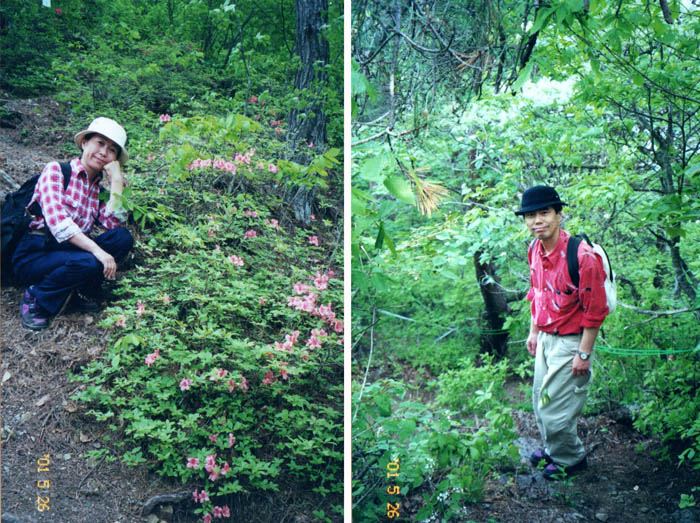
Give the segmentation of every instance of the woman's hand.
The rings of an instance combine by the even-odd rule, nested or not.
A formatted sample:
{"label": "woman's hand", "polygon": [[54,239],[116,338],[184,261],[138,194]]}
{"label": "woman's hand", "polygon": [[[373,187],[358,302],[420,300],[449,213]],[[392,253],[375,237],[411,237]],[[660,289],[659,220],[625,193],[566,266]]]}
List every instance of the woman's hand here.
{"label": "woman's hand", "polygon": [[106,178],[106,182],[111,185],[117,182],[121,185],[123,184],[123,177],[121,171],[121,164],[116,160],[106,164],[103,168]]}
{"label": "woman's hand", "polygon": [[94,253],[95,258],[103,264],[104,268],[104,273],[105,278],[111,280],[115,278],[116,274],[117,265],[115,259],[108,253],[101,249]]}

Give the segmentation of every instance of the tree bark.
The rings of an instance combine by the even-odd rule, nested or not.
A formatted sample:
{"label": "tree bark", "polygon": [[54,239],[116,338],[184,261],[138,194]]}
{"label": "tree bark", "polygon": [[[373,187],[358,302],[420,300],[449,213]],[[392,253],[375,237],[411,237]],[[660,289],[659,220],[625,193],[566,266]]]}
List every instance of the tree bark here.
{"label": "tree bark", "polygon": [[[298,90],[311,90],[315,88],[319,96],[302,110],[294,109],[290,112],[288,139],[294,151],[300,143],[313,143],[315,150],[322,149],[326,142],[326,116],[323,111],[320,88],[326,84],[327,74],[322,68],[329,63],[329,42],[321,35],[322,27],[327,24],[328,0],[296,0],[296,49],[302,63],[296,73],[294,87]],[[309,224],[315,190],[300,186],[294,193],[291,203],[295,218],[305,224]],[[294,160],[300,164],[308,161],[308,155],[302,153],[295,156]],[[306,115],[301,117],[302,111]]]}
{"label": "tree bark", "polygon": [[478,252],[474,256],[474,263],[477,278],[485,307],[483,316],[488,332],[481,334],[481,341],[482,349],[500,359],[506,355],[507,350],[508,330],[504,331],[503,328],[509,309],[505,294],[498,284],[499,280],[493,262],[481,263],[480,258],[482,253]]}

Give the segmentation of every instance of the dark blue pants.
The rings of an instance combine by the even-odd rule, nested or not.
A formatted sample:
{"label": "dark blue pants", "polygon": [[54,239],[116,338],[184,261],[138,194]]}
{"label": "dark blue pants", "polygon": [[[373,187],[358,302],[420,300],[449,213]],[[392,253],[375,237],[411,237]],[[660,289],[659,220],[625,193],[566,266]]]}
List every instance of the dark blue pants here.
{"label": "dark blue pants", "polygon": [[[73,245],[67,241],[60,244],[50,243],[45,235],[25,234],[14,253],[12,265],[17,279],[25,286],[33,285],[31,292],[37,300],[38,304],[50,314],[54,315],[58,312],[72,290],[85,287],[87,294],[98,295],[103,278],[104,267],[92,254]],[[126,228],[120,227],[106,231],[93,239],[102,249],[110,254],[118,262],[126,256],[133,245],[133,238]]]}

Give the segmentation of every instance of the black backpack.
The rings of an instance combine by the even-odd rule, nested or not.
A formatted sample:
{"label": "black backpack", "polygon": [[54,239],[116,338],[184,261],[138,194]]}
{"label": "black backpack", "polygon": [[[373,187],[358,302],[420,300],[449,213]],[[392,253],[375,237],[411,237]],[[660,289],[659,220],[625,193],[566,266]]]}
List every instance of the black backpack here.
{"label": "black backpack", "polygon": [[615,275],[613,271],[609,256],[603,247],[591,241],[585,233],[581,233],[577,235],[571,235],[568,243],[566,257],[569,275],[573,284],[577,287],[579,286],[579,263],[577,254],[579,245],[581,241],[585,241],[602,259],[606,275],[606,279],[604,284],[606,292],[606,298],[609,314],[615,310],[616,306],[617,298],[615,279]]}
{"label": "black backpack", "polygon": [[[29,224],[34,220],[26,212],[26,208],[31,200],[40,175],[35,175],[30,178],[16,191],[7,195],[2,205],[0,214],[1,230],[1,259],[0,272],[3,282],[7,281],[12,273],[11,265],[12,257],[21,238],[28,230]],[[64,178],[63,186],[65,192],[70,181],[72,170],[69,162],[59,162]],[[41,216],[41,209],[39,205],[34,205],[31,212],[36,216]]]}

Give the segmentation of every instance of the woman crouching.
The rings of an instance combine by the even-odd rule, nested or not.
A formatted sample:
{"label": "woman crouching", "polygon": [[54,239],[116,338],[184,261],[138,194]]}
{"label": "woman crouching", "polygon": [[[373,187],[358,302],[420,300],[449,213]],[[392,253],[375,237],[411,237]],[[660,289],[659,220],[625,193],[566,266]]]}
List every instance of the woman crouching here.
{"label": "woman crouching", "polygon": [[[128,217],[119,199],[123,189],[122,167],[129,157],[125,146],[127,138],[125,131],[116,121],[102,117],[94,120],[87,129],[77,134],[74,140],[82,152],[81,158],[75,158],[70,162],[71,174],[68,184],[64,190],[64,175],[58,162],[48,163],[42,172],[27,210],[34,219],[29,226],[29,232],[22,237],[14,254],[12,264],[16,277],[22,285],[28,286],[21,301],[20,310],[22,325],[27,329],[38,330],[46,328],[50,317],[55,316],[70,298],[71,305],[84,312],[98,312],[102,301],[101,286],[103,278],[114,279],[117,268],[116,261],[124,258],[133,246],[133,236],[121,225]],[[99,200],[100,182],[104,177],[112,195],[107,203]],[[88,236],[97,220],[107,231],[93,238]]]}

